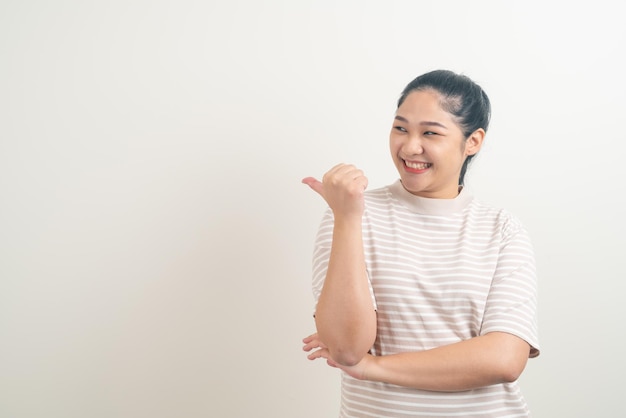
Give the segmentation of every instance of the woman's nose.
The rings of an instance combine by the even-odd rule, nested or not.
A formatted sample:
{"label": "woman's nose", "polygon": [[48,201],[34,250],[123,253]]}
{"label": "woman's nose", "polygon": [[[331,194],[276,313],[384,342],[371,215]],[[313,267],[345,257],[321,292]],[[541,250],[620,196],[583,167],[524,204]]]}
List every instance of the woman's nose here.
{"label": "woman's nose", "polygon": [[422,154],[423,152],[422,139],[415,135],[407,136],[407,140],[403,147],[404,152],[408,155]]}

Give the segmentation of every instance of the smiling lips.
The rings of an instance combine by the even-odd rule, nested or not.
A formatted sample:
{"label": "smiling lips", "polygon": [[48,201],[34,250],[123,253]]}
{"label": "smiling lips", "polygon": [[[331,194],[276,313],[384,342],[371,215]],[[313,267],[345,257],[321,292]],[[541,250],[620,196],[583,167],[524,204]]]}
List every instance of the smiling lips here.
{"label": "smiling lips", "polygon": [[405,166],[410,170],[408,171],[417,172],[422,172],[432,166],[432,163],[418,162],[413,162],[405,160],[404,159]]}

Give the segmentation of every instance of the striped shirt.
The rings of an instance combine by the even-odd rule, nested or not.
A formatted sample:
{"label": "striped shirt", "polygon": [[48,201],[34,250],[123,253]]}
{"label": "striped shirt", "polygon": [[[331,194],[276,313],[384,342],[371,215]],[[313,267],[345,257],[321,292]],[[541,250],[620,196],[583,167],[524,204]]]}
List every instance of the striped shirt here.
{"label": "striped shirt", "polygon": [[[373,304],[377,312],[377,337],[370,352],[377,356],[426,350],[496,331],[507,332],[523,339],[531,345],[530,357],[536,357],[539,353],[536,317],[537,298],[534,254],[527,232],[516,218],[508,212],[485,205],[476,200],[464,188],[455,199],[428,199],[409,194],[399,180],[392,185],[366,192],[362,227],[365,258]],[[425,391],[383,383],[357,380],[343,373],[340,417],[527,417],[529,412],[516,382],[457,392],[441,392]],[[332,242],[333,220],[332,213],[329,209],[323,218],[317,235],[313,259],[313,293],[317,303],[325,278]]]}

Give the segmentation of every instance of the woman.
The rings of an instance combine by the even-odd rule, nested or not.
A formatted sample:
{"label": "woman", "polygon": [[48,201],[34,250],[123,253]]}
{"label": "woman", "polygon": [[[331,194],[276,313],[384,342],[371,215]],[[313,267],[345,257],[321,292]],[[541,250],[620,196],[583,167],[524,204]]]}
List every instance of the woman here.
{"label": "woman", "polygon": [[490,117],[490,101],[482,89],[468,77],[440,69],[423,75],[410,82],[401,94],[390,135],[390,151],[400,179],[392,185],[366,192],[367,180],[362,171],[352,165],[340,164],[327,171],[321,182],[310,177],[302,181],[323,197],[329,206],[317,235],[313,261],[316,333],[302,340],[309,359],[325,358],[329,365],[342,369],[341,417],[444,416],[514,417],[530,415],[516,382],[529,358],[539,354],[536,324],[536,279],[534,257],[528,234],[518,220],[506,211],[488,206],[473,198],[463,186],[466,168],[483,144]]}

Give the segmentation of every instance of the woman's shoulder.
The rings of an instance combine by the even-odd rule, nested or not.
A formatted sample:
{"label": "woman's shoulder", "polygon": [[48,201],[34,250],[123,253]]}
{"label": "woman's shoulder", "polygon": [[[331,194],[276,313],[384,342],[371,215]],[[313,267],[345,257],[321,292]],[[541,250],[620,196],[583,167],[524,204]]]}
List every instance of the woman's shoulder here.
{"label": "woman's shoulder", "polygon": [[525,228],[520,218],[511,211],[504,207],[488,202],[482,200],[478,198],[474,197],[468,209],[469,215],[484,222],[487,221],[494,223],[501,231],[505,235],[511,235],[525,229]]}
{"label": "woman's shoulder", "polygon": [[391,185],[384,185],[386,186],[381,186],[366,190],[364,193],[365,201],[375,203],[380,203],[391,200],[392,198]]}
{"label": "woman's shoulder", "polygon": [[375,188],[368,189],[365,191],[365,195],[369,197],[373,196],[386,195],[390,193],[390,190],[393,185],[394,184],[387,184],[389,185],[377,186],[373,187]]}

